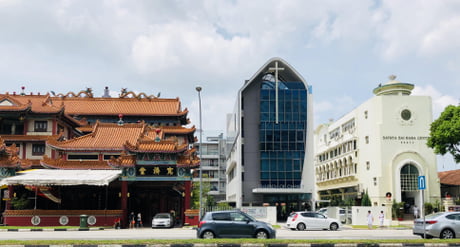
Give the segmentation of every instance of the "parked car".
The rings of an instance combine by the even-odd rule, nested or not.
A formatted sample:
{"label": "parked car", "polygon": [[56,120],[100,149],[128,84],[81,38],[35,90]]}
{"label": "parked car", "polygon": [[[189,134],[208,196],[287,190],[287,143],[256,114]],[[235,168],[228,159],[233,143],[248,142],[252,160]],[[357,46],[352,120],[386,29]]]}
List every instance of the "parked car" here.
{"label": "parked car", "polygon": [[209,239],[212,238],[257,238],[261,239],[276,238],[276,231],[271,224],[257,220],[242,211],[236,210],[231,210],[229,211],[220,211],[208,212],[204,215],[199,223],[197,230],[197,237]]}
{"label": "parked car", "polygon": [[419,218],[414,220],[413,234],[421,236],[423,238],[425,232],[425,237],[429,239],[432,238],[450,239],[451,238],[460,238],[460,212],[440,212],[425,216],[425,231],[424,228],[423,219]]}
{"label": "parked car", "polygon": [[341,225],[339,220],[333,218],[329,218],[323,214],[316,212],[303,211],[301,212],[294,212],[290,214],[286,222],[286,227],[292,230],[334,230],[332,231],[338,230]]}
{"label": "parked car", "polygon": [[153,217],[152,222],[152,228],[159,227],[165,227],[172,228],[174,225],[174,220],[171,214],[169,213],[158,213]]}

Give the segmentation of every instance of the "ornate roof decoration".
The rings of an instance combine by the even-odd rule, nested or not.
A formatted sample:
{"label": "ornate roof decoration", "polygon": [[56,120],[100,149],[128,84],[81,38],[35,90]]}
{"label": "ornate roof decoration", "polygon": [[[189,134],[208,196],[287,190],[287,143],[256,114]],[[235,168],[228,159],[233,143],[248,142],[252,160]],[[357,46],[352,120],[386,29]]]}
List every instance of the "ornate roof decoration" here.
{"label": "ornate roof decoration", "polygon": [[15,145],[17,144],[13,144],[10,146],[6,146],[4,140],[0,135],[0,167],[14,168],[21,169],[26,169],[31,167],[32,165],[32,161],[27,159],[20,159],[18,153],[19,155],[19,148]]}
{"label": "ornate roof decoration", "polygon": [[130,96],[132,97],[130,98],[135,98],[139,99],[141,98],[152,99],[156,99],[160,97],[160,93],[159,92],[156,96],[152,95],[148,96],[144,93],[142,92],[138,94],[137,94],[132,91],[127,91],[127,88],[123,88],[122,87],[121,92],[119,95],[120,98],[127,98]]}
{"label": "ornate roof decoration", "polygon": [[[85,116],[89,115],[106,116],[112,116],[116,117],[120,113],[126,116],[147,116],[151,117],[158,116],[172,116],[185,118],[188,113],[188,108],[182,110],[179,98],[171,99],[163,98],[159,98],[155,96],[148,96],[144,93],[136,94],[132,93],[125,93],[123,97],[118,98],[104,97],[94,97],[90,88],[81,91],[77,94],[70,92],[66,94],[57,94],[51,91],[51,94],[42,95],[8,94],[0,94],[0,111],[30,111],[36,113],[58,113],[63,112],[69,116]],[[127,96],[136,96],[131,98]]]}
{"label": "ornate roof decoration", "polygon": [[[83,90],[76,94],[72,92],[68,92],[68,93],[64,95],[65,94],[60,93],[54,96],[65,98],[70,97],[82,97],[80,96],[85,95],[85,97],[92,98],[93,98],[92,89],[90,88],[86,88],[86,90]],[[53,94],[55,93],[53,92],[52,92]]]}

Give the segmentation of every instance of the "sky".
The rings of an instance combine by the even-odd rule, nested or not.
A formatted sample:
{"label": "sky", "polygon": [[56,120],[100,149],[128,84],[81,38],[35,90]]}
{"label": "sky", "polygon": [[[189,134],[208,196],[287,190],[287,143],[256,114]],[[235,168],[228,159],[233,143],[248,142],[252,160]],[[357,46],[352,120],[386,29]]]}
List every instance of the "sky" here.
{"label": "sky", "polygon": [[[339,118],[373,96],[372,91],[378,84],[387,82],[390,75],[396,75],[398,81],[416,84],[412,95],[430,95],[433,101],[433,119],[437,118],[446,106],[460,104],[460,0],[415,0],[411,1],[345,0],[155,0],[36,0],[0,0],[0,80],[2,93],[20,92],[23,85],[26,93],[43,94],[52,91],[57,93],[78,92],[91,87],[96,96],[102,96],[104,87],[109,86],[112,96],[118,96],[122,88],[139,93],[154,95],[160,94],[162,98],[180,98],[183,108],[188,108],[190,121],[199,128],[199,107],[196,86],[201,86],[203,134],[225,132],[226,113],[232,112],[238,90],[272,57],[281,57],[297,70],[313,88],[315,125]],[[460,165],[453,164],[449,157],[441,157],[437,164],[440,170],[459,169]]]}

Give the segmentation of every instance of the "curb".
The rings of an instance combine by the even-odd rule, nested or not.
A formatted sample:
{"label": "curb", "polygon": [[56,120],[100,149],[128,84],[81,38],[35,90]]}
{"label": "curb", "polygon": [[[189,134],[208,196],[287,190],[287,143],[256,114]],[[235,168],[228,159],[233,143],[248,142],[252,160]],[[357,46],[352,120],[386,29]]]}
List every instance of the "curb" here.
{"label": "curb", "polygon": [[26,232],[45,231],[85,231],[89,231],[104,230],[104,228],[34,228],[32,229],[0,229],[0,232]]}
{"label": "curb", "polygon": [[[418,244],[412,243],[393,243],[371,244],[347,244],[304,244],[240,244],[228,244],[223,243],[219,244],[115,244],[93,245],[38,245],[41,247],[59,247],[63,246],[68,247],[456,247],[460,246],[460,243],[425,243],[427,244],[422,243]],[[14,247],[37,247],[37,245],[14,245]],[[1,246],[12,246],[10,245],[0,245]]]}

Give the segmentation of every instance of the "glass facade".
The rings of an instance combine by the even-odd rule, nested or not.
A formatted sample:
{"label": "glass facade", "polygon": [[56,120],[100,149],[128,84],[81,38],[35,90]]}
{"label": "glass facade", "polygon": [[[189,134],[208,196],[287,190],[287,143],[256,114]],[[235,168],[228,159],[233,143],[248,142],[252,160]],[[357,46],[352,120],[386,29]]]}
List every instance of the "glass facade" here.
{"label": "glass facade", "polygon": [[260,90],[260,121],[259,125],[260,149],[260,177],[262,187],[269,188],[300,188],[305,150],[305,145],[307,122],[307,91],[303,82],[279,82],[278,89],[278,123],[276,123],[276,96],[275,83],[271,80],[267,80],[262,82]]}

